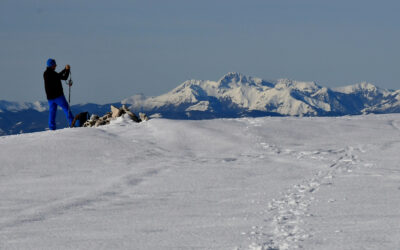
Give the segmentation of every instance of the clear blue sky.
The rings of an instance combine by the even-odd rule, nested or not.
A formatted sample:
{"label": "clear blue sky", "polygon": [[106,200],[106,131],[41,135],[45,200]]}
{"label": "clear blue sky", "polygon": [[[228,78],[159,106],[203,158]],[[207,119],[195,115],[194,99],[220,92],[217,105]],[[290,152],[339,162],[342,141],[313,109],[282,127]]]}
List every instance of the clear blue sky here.
{"label": "clear blue sky", "polygon": [[42,75],[46,60],[51,57],[56,59],[60,69],[70,63],[75,83],[72,90],[72,103],[94,102],[103,103],[118,101],[138,93],[153,96],[167,92],[185,80],[192,79],[217,80],[226,73],[234,71],[267,79],[288,78],[297,80],[314,81],[323,86],[334,87],[368,81],[383,88],[399,89],[400,35],[400,1],[376,0],[329,0],[145,0],[137,1],[131,0],[0,0],[0,99],[19,101],[45,100]]}

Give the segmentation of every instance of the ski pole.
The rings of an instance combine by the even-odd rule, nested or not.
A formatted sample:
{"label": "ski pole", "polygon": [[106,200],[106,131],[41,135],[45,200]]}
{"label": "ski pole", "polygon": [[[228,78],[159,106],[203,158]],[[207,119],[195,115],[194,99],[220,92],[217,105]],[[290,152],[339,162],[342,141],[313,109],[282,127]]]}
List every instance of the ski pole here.
{"label": "ski pole", "polygon": [[[68,106],[68,117],[70,116],[71,112],[70,104],[71,102],[71,87],[73,83],[72,78],[72,74],[70,71],[70,78],[67,82],[67,83],[69,86],[69,91]],[[68,127],[71,127],[71,125],[68,120]]]}

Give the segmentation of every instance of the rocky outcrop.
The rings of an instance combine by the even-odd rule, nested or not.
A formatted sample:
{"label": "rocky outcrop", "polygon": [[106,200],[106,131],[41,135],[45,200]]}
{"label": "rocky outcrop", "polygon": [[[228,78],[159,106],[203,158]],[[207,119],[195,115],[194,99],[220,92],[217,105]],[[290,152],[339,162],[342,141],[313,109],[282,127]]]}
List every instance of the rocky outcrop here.
{"label": "rocky outcrop", "polygon": [[128,117],[132,120],[138,123],[140,122],[149,120],[148,116],[147,115],[143,113],[139,113],[139,117],[137,116],[132,112],[124,105],[123,104],[121,108],[114,107],[116,106],[111,105],[111,111],[105,114],[104,116],[100,117],[98,115],[94,114],[83,124],[83,127],[96,127],[109,124],[113,120],[124,115]]}

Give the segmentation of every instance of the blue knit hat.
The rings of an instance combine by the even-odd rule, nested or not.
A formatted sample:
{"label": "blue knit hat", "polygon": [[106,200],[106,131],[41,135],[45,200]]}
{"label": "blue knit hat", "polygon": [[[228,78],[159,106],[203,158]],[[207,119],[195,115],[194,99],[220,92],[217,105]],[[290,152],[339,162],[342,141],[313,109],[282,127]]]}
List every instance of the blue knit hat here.
{"label": "blue knit hat", "polygon": [[47,67],[52,67],[56,65],[56,61],[53,59],[49,58],[47,61]]}

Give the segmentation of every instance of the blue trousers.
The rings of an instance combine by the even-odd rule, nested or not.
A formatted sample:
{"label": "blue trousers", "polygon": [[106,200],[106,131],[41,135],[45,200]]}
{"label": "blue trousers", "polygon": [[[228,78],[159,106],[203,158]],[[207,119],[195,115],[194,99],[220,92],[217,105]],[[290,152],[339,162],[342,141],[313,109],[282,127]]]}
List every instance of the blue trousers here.
{"label": "blue trousers", "polygon": [[57,107],[60,106],[63,110],[67,118],[69,126],[71,126],[71,124],[74,118],[70,110],[69,111],[69,106],[64,95],[61,96],[54,99],[48,100],[49,108],[49,119],[48,123],[50,131],[51,130],[56,130],[56,119]]}

